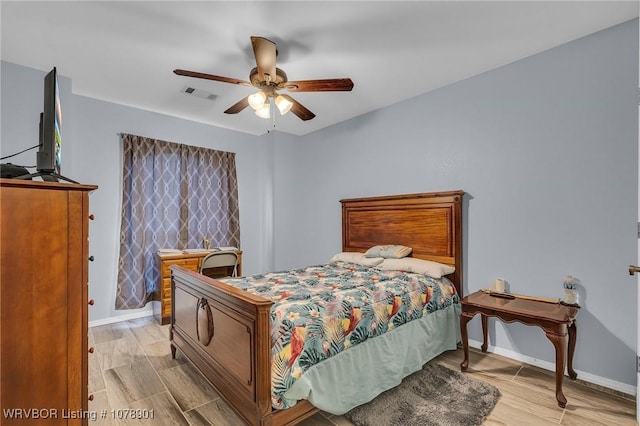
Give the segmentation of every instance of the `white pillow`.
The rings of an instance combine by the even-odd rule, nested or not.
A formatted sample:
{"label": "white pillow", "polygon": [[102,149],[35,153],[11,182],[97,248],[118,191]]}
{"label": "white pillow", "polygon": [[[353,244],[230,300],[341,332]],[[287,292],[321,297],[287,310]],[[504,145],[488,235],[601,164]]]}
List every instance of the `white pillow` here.
{"label": "white pillow", "polygon": [[333,256],[330,261],[333,262],[340,261],[362,265],[362,266],[373,267],[380,264],[384,259],[380,257],[374,258],[365,257],[364,253],[356,252],[342,252]]}
{"label": "white pillow", "polygon": [[364,256],[371,257],[394,258],[394,259],[401,258],[408,256],[412,252],[412,248],[406,246],[400,245],[377,245],[367,250]]}
{"label": "white pillow", "polygon": [[412,258],[403,258],[401,259],[384,259],[383,262],[376,266],[377,269],[384,270],[394,270],[424,274],[438,279],[445,275],[452,274],[455,270],[454,266],[443,264],[436,262]]}

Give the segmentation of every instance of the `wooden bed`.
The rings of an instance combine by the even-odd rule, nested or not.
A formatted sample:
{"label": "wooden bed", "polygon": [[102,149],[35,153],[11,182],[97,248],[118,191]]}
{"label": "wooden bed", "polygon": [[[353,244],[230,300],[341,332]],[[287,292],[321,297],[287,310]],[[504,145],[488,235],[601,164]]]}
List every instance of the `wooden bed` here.
{"label": "wooden bed", "polygon": [[[247,423],[253,425],[294,425],[315,413],[319,410],[304,399],[286,410],[274,410],[271,404],[271,356],[270,313],[271,301],[177,266],[172,266],[172,314],[170,334],[173,357],[178,349],[206,376],[220,394]],[[412,257],[439,262],[455,266],[455,273],[448,277],[456,287],[458,293],[462,298],[462,207],[463,191],[451,191],[341,200],[342,206],[342,250],[363,252],[374,245],[385,244],[402,244],[413,248]]]}

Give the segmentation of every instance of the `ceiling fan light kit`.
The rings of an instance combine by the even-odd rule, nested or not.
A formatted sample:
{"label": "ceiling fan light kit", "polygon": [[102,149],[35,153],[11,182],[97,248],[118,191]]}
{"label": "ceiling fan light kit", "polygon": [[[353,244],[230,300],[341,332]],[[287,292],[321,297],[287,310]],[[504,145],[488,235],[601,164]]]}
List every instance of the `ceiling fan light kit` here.
{"label": "ceiling fan light kit", "polygon": [[257,115],[263,118],[271,118],[271,99],[282,115],[290,111],[302,120],[306,121],[314,118],[315,114],[290,96],[279,94],[276,90],[285,90],[293,92],[351,91],[354,83],[348,78],[292,81],[288,81],[286,73],[276,66],[277,49],[275,43],[263,37],[252,36],[251,40],[257,67],[251,70],[249,81],[242,80],[180,69],[173,70],[176,75],[198,78],[258,88],[258,92],[243,98],[223,112],[227,114],[237,114],[248,106],[254,109]]}
{"label": "ceiling fan light kit", "polygon": [[[270,105],[271,101],[263,91],[259,91],[247,97],[248,104],[253,108],[258,116],[264,118],[270,118]],[[281,116],[290,111],[294,103],[290,101],[285,97],[281,95],[276,95],[274,102],[280,112]]]}
{"label": "ceiling fan light kit", "polygon": [[275,103],[279,110],[281,114],[282,115],[283,115],[290,111],[293,105],[293,103],[281,95],[278,95],[275,99]]}
{"label": "ceiling fan light kit", "polygon": [[248,102],[251,107],[256,111],[263,107],[264,104],[267,98],[265,93],[261,91],[258,92],[248,96]]}
{"label": "ceiling fan light kit", "polygon": [[270,106],[271,106],[270,102],[265,102],[267,103],[263,103],[263,105],[257,109],[256,108],[255,114],[260,117],[263,118],[268,119],[271,117],[270,110]]}

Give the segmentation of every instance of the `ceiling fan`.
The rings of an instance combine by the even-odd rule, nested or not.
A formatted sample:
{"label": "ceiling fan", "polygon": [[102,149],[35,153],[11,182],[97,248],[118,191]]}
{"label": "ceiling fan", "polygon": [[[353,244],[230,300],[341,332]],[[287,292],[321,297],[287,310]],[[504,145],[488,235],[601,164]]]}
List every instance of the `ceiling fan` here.
{"label": "ceiling fan", "polygon": [[271,100],[282,114],[290,111],[304,121],[315,118],[315,114],[290,96],[286,94],[279,94],[277,90],[285,90],[291,92],[352,91],[353,83],[350,78],[325,79],[292,81],[288,81],[286,73],[276,66],[277,49],[275,43],[263,37],[252,36],[251,41],[257,66],[251,70],[248,81],[197,72],[180,69],[175,69],[174,73],[178,75],[205,79],[258,88],[258,92],[244,98],[224,111],[227,114],[235,114],[250,106],[254,109],[257,115],[264,118],[270,118]]}

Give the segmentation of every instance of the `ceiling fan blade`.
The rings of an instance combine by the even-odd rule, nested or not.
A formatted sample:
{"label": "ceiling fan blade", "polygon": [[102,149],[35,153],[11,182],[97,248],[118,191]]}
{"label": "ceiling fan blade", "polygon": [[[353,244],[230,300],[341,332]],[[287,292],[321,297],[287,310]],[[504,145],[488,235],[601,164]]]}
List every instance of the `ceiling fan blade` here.
{"label": "ceiling fan blade", "polygon": [[237,114],[248,106],[249,106],[248,99],[247,97],[243,97],[242,99],[235,104],[224,111],[224,113],[229,114]]}
{"label": "ceiling fan blade", "polygon": [[315,114],[309,110],[300,103],[288,95],[284,94],[280,96],[282,96],[288,100],[293,104],[290,111],[304,121],[310,120],[314,118]]}
{"label": "ceiling fan blade", "polygon": [[341,78],[337,79],[325,79],[313,80],[291,81],[284,82],[282,86],[283,89],[293,92],[313,92],[336,91],[351,91],[354,85],[352,80],[349,78]]}
{"label": "ceiling fan blade", "polygon": [[179,69],[175,69],[174,73],[178,75],[190,77],[199,78],[210,80],[217,81],[239,85],[252,86],[249,82],[242,80],[203,73]]}
{"label": "ceiling fan blade", "polygon": [[275,43],[263,37],[251,36],[251,40],[255,58],[260,78],[264,81],[269,82],[276,80],[276,63],[277,49]]}

